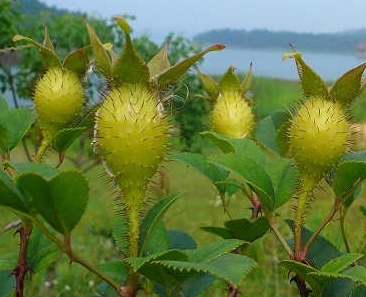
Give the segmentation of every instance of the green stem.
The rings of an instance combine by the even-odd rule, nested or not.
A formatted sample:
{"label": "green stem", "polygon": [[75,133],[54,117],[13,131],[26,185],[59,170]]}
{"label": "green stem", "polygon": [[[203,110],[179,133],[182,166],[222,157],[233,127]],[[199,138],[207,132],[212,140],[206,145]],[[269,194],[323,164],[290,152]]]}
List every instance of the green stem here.
{"label": "green stem", "polygon": [[334,202],[332,210],[315,232],[313,232],[313,233],[305,245],[304,250],[305,255],[307,254],[310,247],[316,238],[322,231],[332,220],[339,209],[339,205],[340,201],[337,197]]}
{"label": "green stem", "polygon": [[273,216],[266,216],[269,223],[271,229],[287,253],[290,258],[292,258],[293,252],[282,234],[278,229],[275,222],[275,217]]}
{"label": "green stem", "polygon": [[345,224],[346,208],[342,207],[341,206],[340,215],[340,226],[343,242],[344,242],[347,253],[350,253],[351,250],[350,247],[346,234],[345,229]]}

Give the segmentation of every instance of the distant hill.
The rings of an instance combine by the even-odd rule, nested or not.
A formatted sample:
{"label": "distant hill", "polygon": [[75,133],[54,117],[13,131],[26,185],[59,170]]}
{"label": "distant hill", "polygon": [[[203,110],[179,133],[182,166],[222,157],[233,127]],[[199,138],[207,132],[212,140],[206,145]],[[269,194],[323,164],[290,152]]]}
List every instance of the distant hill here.
{"label": "distant hill", "polygon": [[40,1],[36,0],[18,0],[14,2],[20,6],[20,12],[23,14],[30,16],[37,16],[40,12],[45,11],[52,12],[53,14],[60,15],[65,13],[69,11],[63,9],[59,9],[54,6],[49,6]]}
{"label": "distant hill", "polygon": [[232,47],[256,49],[274,48],[275,49],[288,49],[290,44],[300,51],[309,50],[307,51],[328,52],[335,52],[344,53],[355,52],[359,45],[366,43],[366,29],[362,29],[329,34],[323,33],[319,34],[305,33],[299,33],[283,31],[255,30],[248,31],[246,30],[218,29],[199,34],[194,37],[195,40],[204,43],[215,43],[220,42]]}

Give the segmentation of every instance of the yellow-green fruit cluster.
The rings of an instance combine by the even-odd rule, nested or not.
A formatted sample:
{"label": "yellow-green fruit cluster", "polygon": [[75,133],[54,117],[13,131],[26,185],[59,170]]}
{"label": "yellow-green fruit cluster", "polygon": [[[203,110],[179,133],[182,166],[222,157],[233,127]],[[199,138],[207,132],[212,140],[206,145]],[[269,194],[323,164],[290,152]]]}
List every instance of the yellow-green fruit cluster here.
{"label": "yellow-green fruit cluster", "polygon": [[214,131],[232,138],[244,138],[251,133],[254,125],[254,117],[250,107],[247,102],[247,101],[243,99],[240,92],[223,92],[219,98],[212,111],[211,118],[212,127]]}
{"label": "yellow-green fruit cluster", "polygon": [[80,81],[77,75],[73,72],[66,69],[55,67],[48,70],[39,81],[36,86],[34,96],[35,107],[38,115],[39,121],[43,130],[44,134],[54,136],[58,131],[66,126],[75,119],[75,117],[81,110],[83,102],[83,89]]}
{"label": "yellow-green fruit cluster", "polygon": [[149,180],[155,173],[166,153],[168,142],[168,133],[169,127],[167,119],[162,117],[159,113],[157,96],[149,91],[144,87],[140,85],[124,85],[113,90],[106,96],[105,100],[97,113],[95,142],[99,151],[102,155],[108,170],[116,179],[122,190],[145,189]]}
{"label": "yellow-green fruit cluster", "polygon": [[310,97],[299,109],[296,115],[292,120],[289,131],[290,139],[290,146],[292,154],[302,172],[316,176],[320,176],[329,168],[337,164],[342,155],[346,152],[347,144],[350,138],[350,134],[349,125],[347,121],[345,113],[340,105],[319,97]]}

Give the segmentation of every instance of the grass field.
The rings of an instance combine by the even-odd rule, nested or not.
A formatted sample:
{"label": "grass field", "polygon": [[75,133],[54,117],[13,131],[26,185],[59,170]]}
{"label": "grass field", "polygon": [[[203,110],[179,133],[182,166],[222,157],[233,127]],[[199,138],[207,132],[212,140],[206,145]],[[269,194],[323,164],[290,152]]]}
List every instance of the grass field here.
{"label": "grass field", "polygon": [[[165,164],[169,178],[171,192],[179,191],[181,196],[168,212],[164,219],[168,229],[177,229],[187,232],[197,241],[198,245],[206,244],[219,239],[199,229],[203,226],[221,226],[224,221],[229,219],[218,203],[217,192],[207,179],[193,169],[179,163],[171,162]],[[73,235],[74,249],[92,263],[99,263],[121,257],[110,236],[113,217],[113,189],[101,165],[88,172],[88,176],[91,181],[90,201],[85,214],[81,222],[76,228]],[[282,259],[286,259],[286,255],[273,235],[269,233],[249,247],[247,253],[258,262],[258,267],[244,282],[241,292],[243,297],[256,296],[297,296],[294,286],[289,283],[288,273],[277,264]],[[28,282],[26,296],[90,296],[95,295],[94,287],[100,281],[77,264],[70,265],[66,257],[60,254],[59,261],[55,267],[55,283],[48,283],[44,273],[35,273]],[[302,97],[298,83],[260,78],[255,78],[253,85],[254,100],[257,104],[256,109],[258,118],[262,118],[277,109],[285,109],[288,104]],[[315,229],[331,209],[333,198],[331,193],[325,189],[319,193],[319,198],[314,203],[306,226],[311,229]],[[360,223],[361,215],[355,205],[352,210],[346,227],[353,246],[357,247],[364,232],[364,224]],[[18,238],[10,232],[0,234],[0,252],[1,258],[10,258],[17,252]],[[246,218],[250,216],[249,204],[240,193],[231,198],[229,210],[233,218]],[[344,248],[338,228],[338,221],[336,218],[324,231],[322,235],[329,239],[335,246],[344,252]],[[289,237],[291,231],[282,220],[286,218],[293,218],[294,214],[290,207],[296,202],[292,200],[280,209],[278,215],[278,225],[280,230]],[[4,208],[0,208],[0,231],[8,223],[17,219],[14,215]],[[225,296],[223,283],[216,282],[203,296]],[[23,157],[20,147],[13,155],[13,161],[21,161]],[[357,203],[361,203],[365,196],[363,193]],[[65,163],[63,169],[72,165]],[[55,161],[51,155],[49,162]]]}

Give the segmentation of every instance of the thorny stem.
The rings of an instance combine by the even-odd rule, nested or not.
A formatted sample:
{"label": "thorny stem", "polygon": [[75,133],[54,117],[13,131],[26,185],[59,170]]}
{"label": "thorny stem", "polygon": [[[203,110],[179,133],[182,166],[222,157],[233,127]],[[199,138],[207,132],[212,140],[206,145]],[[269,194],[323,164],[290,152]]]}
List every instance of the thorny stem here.
{"label": "thorny stem", "polygon": [[307,255],[309,248],[316,238],[322,231],[332,220],[339,209],[339,205],[340,201],[338,198],[336,198],[333,205],[331,212],[329,214],[318,228],[311,236],[307,242],[304,247],[304,254]]}
{"label": "thorny stem", "polygon": [[260,212],[262,211],[261,202],[255,192],[251,189],[249,185],[245,183],[243,183],[242,191],[245,196],[248,197],[248,198],[252,204],[252,213],[251,217],[252,219],[257,218]]}
{"label": "thorny stem", "polygon": [[229,282],[227,282],[228,292],[228,293],[227,297],[237,297],[239,294],[239,289],[233,286],[234,285]]}
{"label": "thorny stem", "polygon": [[346,208],[342,207],[341,206],[340,213],[340,227],[343,240],[347,253],[350,253],[350,246],[346,235],[345,228],[345,224]]}
{"label": "thorny stem", "polygon": [[15,289],[15,297],[24,297],[24,290],[25,278],[30,269],[27,262],[27,250],[29,241],[32,231],[32,224],[28,221],[29,222],[24,222],[20,228],[15,232],[19,233],[20,238],[19,253],[18,264],[13,270],[11,274],[15,276],[15,282],[16,280]]}

